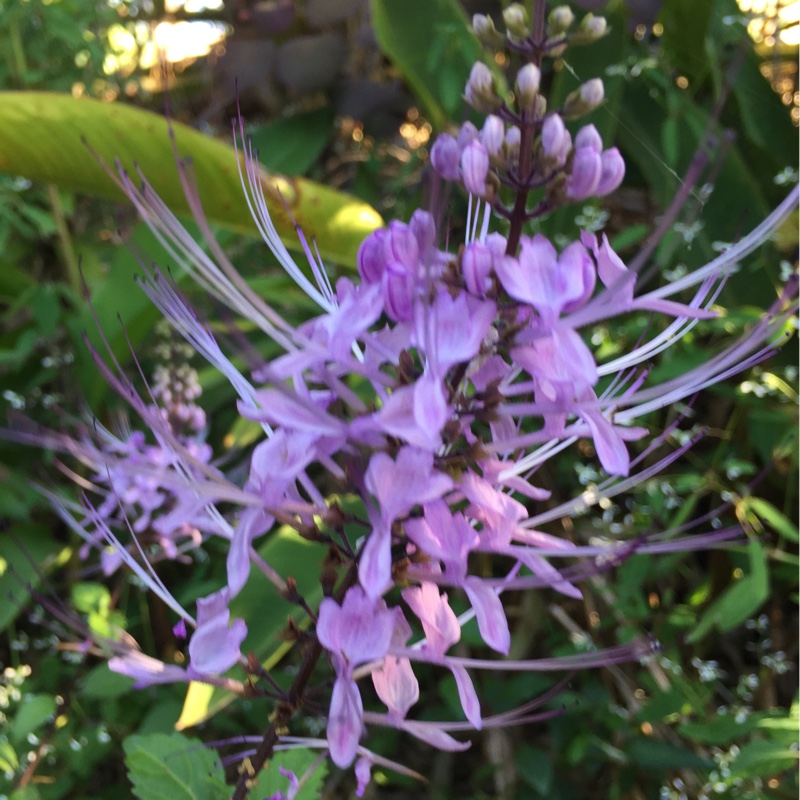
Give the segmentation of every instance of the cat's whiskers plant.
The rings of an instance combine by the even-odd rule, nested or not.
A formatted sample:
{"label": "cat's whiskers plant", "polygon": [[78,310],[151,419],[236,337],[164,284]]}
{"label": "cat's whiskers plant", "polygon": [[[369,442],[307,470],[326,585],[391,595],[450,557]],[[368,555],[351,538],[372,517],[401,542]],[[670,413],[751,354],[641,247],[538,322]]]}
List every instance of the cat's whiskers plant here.
{"label": "cat's whiskers plant", "polygon": [[[715,547],[741,534],[737,526],[686,535],[686,529],[648,533],[633,541],[580,544],[537,529],[554,519],[573,516],[650,478],[693,447],[693,438],[667,455],[656,456],[673,429],[654,435],[638,421],[655,410],[676,404],[768,357],[778,346],[785,320],[795,307],[796,281],[792,279],[758,325],[700,366],[663,383],[650,382],[647,364],[700,321],[715,317],[721,285],[738,261],[762,243],[797,203],[796,191],[765,222],[705,267],[662,287],[637,295],[635,278],[603,236],[579,232],[560,253],[546,237],[525,235],[526,223],[564,205],[612,193],[623,181],[625,166],[619,150],[605,147],[595,126],[567,127],[603,104],[603,83],[592,77],[557,107],[549,107],[541,76],[547,60],[604,36],[605,20],[589,14],[576,26],[569,8],[555,7],[545,19],[544,2],[536,0],[532,24],[518,3],[505,10],[506,33],[498,32],[487,16],[472,20],[477,36],[518,64],[513,95],[498,88],[497,75],[484,63],[475,64],[464,92],[468,103],[487,118],[480,129],[470,121],[435,140],[430,163],[440,179],[462,185],[470,196],[466,241],[455,253],[442,250],[433,215],[422,209],[369,235],[358,252],[358,279],[341,278],[332,287],[314,248],[298,233],[316,285],[297,266],[275,232],[260,186],[260,168],[239,119],[233,126],[240,143],[242,185],[265,240],[285,270],[323,311],[295,329],[251,290],[212,240],[210,257],[148,187],[120,171],[118,181],[169,253],[204,289],[282,347],[283,354],[242,374],[170,279],[144,265],[140,285],[180,335],[227,378],[237,395],[239,415],[261,425],[264,436],[253,446],[245,485],[235,485],[214,464],[209,447],[193,438],[203,426],[192,372],[185,366],[158,373],[150,402],[140,397],[127,377],[94,354],[101,372],[151,429],[156,445],[137,433],[122,441],[100,428],[76,442],[64,435],[26,437],[79,456],[95,469],[95,485],[110,487],[99,505],[58,503],[59,513],[87,542],[103,541],[190,626],[187,666],[169,665],[134,650],[113,655],[110,668],[136,679],[137,686],[176,681],[224,682],[228,669],[249,664],[241,650],[249,620],[231,618],[230,604],[256,568],[264,577],[264,601],[275,591],[308,611],[309,631],[289,630],[303,650],[294,679],[254,742],[232,796],[246,798],[268,759],[279,765],[285,748],[317,748],[341,768],[354,767],[360,797],[376,763],[410,774],[409,768],[368,748],[370,727],[388,725],[442,750],[465,750],[470,743],[453,734],[544,719],[557,712],[542,709],[552,692],[504,714],[485,716],[472,676],[477,671],[572,671],[646,658],[657,646],[646,638],[569,656],[540,659],[508,659],[512,639],[502,594],[548,587],[572,599],[582,595],[578,582],[612,568],[631,555]],[[109,528],[119,522],[133,541],[150,527],[168,537],[184,525],[229,543],[226,582],[197,603],[196,618],[181,608],[158,578]],[[325,598],[313,609],[297,590],[295,580],[256,554],[254,543],[284,524],[329,549],[319,575]],[[551,494],[537,484],[536,469],[577,440],[590,440],[607,479],[553,509],[543,506]],[[673,318],[665,329],[617,358],[598,365],[582,334],[587,327],[638,310]],[[454,676],[465,721],[419,721],[414,710],[423,700],[415,670],[427,664]],[[332,680],[325,738],[292,736],[292,721],[327,662]],[[484,644],[500,656],[479,658],[453,655],[465,623],[474,618]],[[186,164],[180,164],[181,179],[202,230],[211,236]],[[361,688],[368,677],[386,711],[364,710]],[[287,772],[287,790],[273,797],[294,798],[303,779]],[[688,288],[696,292],[688,304],[669,299]],[[458,616],[450,602],[465,597],[468,610]],[[630,456],[628,442],[640,442],[639,455]],[[327,500],[332,488],[348,503]]]}

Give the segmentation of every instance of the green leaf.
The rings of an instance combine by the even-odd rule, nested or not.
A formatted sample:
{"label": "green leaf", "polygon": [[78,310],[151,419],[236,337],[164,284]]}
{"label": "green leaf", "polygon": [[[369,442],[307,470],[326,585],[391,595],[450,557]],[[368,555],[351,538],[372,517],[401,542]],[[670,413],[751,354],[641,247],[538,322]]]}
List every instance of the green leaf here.
{"label": "green leaf", "polygon": [[85,614],[92,612],[107,613],[110,607],[111,599],[109,590],[101,584],[92,582],[80,582],[73,585],[71,589],[71,596],[72,602],[76,610]]}
{"label": "green leaf", "polygon": [[119,697],[130,693],[134,682],[131,678],[111,671],[106,663],[102,663],[91,670],[82,681],[80,688],[82,697],[96,699],[107,699]]}
{"label": "green leaf", "polygon": [[515,763],[521,779],[540,796],[547,796],[550,791],[553,780],[553,760],[545,751],[531,746],[523,742],[516,749]]}
{"label": "green leaf", "polygon": [[27,736],[49,720],[56,710],[55,700],[51,695],[36,694],[25,696],[18,707],[10,728],[10,733],[13,740],[17,742],[23,741]]}
{"label": "green leaf", "polygon": [[[258,790],[259,796],[269,797],[279,792],[286,794],[289,786],[288,779],[280,773],[280,767],[293,773],[300,780],[319,757],[319,753],[309,749],[293,749],[275,755],[258,778]],[[316,800],[322,796],[323,783],[327,773],[327,766],[324,758],[320,764],[316,766],[296,796],[296,800]]]}
{"label": "green leaf", "polygon": [[12,773],[16,771],[19,765],[19,761],[16,753],[12,745],[6,741],[0,741],[0,772],[8,773]]}
{"label": "green leaf", "polygon": [[692,83],[702,80],[707,74],[709,65],[705,47],[705,41],[708,31],[714,0],[671,0],[662,6],[662,21],[664,29],[662,43],[665,53],[676,69],[684,75],[692,79]]}
{"label": "green leaf", "polygon": [[798,761],[798,751],[775,742],[760,740],[755,740],[743,745],[739,753],[730,766],[732,776],[741,777],[762,778],[788,770],[796,770]]}
{"label": "green leaf", "polygon": [[634,738],[626,744],[625,751],[631,762],[644,768],[658,771],[672,769],[696,769],[707,770],[713,768],[713,762],[683,747],[661,740],[649,738]]}
{"label": "green leaf", "polygon": [[14,537],[7,533],[0,537],[0,596],[3,600],[0,604],[0,630],[4,630],[24,610],[30,595],[30,589],[38,586],[43,576],[56,566],[65,563],[71,553],[70,549],[57,542],[46,528],[30,524],[21,524],[14,527]]}
{"label": "green leaf", "polygon": [[[191,215],[181,186],[166,120],[158,115],[118,103],[111,104],[59,94],[28,92],[0,92],[0,172],[52,183],[62,188],[121,200],[125,196],[99,163],[98,156],[112,169],[117,160],[135,178],[137,166],[159,196],[178,215]],[[323,258],[353,266],[358,247],[367,234],[382,224],[381,217],[363,202],[301,178],[286,179],[263,172],[260,180],[276,228],[289,247],[299,246],[289,211],[309,239],[314,238]],[[234,148],[178,123],[172,124],[179,156],[189,157],[204,211],[210,221],[250,235],[258,233],[240,185]]]}
{"label": "green leaf", "polygon": [[269,170],[292,176],[304,175],[319,157],[330,140],[334,118],[333,111],[328,107],[296,115],[287,118],[270,121],[250,131],[251,142],[257,152],[260,163]]}
{"label": "green leaf", "polygon": [[800,539],[800,533],[797,526],[770,503],[762,498],[749,497],[742,500],[742,505],[746,510],[755,514],[768,526],[774,530],[780,535],[790,541],[797,543]]}
{"label": "green leaf", "polygon": [[466,14],[455,0],[371,0],[372,20],[377,40],[383,52],[400,71],[424,107],[426,114],[436,128],[441,128],[457,111],[472,66],[481,54],[481,46],[469,28]]}
{"label": "green leaf", "polygon": [[215,753],[200,742],[176,733],[171,735],[163,734],[153,734],[145,736],[130,736],[124,742],[125,760],[134,795],[141,800],[227,800],[230,794],[225,785],[224,771]]}
{"label": "green leaf", "polygon": [[[248,624],[248,634],[242,645],[242,653],[254,653],[267,671],[272,669],[290,649],[291,643],[280,640],[280,635],[290,616],[299,624],[305,624],[307,617],[299,607],[282,599],[272,585],[254,569],[247,584],[230,605],[232,618],[244,618]],[[319,582],[319,570],[311,567],[318,565],[324,557],[324,549],[303,539],[285,526],[258,548],[259,555],[282,576],[295,578],[299,592],[311,607],[316,607],[322,598],[322,591]],[[204,721],[228,705],[236,696],[230,692],[204,684],[190,683],[176,729],[183,730]]]}
{"label": "green leaf", "polygon": [[10,796],[10,800],[40,800],[41,795],[35,786],[28,785],[20,789],[15,790]]}
{"label": "green leaf", "polygon": [[709,606],[695,628],[686,639],[690,642],[699,641],[714,628],[722,632],[735,628],[756,613],[769,596],[769,579],[763,547],[757,540],[751,540],[748,544],[750,567],[750,574],[742,578],[727,589]]}

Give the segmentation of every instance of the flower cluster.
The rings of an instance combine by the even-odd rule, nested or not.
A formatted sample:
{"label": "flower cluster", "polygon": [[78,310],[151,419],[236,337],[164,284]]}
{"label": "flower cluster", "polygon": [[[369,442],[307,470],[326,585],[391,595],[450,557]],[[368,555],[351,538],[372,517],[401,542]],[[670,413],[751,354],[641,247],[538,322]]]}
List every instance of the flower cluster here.
{"label": "flower cluster", "polygon": [[[651,644],[638,641],[609,650],[541,661],[457,657],[451,653],[467,620],[474,618],[486,647],[507,657],[512,640],[502,598],[503,592],[548,587],[567,596],[580,597],[579,581],[637,552],[699,547],[736,535],[736,530],[588,547],[540,531],[541,525],[628,489],[678,458],[692,442],[659,459],[654,454],[667,434],[655,436],[632,457],[627,443],[648,437],[648,429],[634,423],[768,357],[793,285],[754,329],[701,366],[660,384],[648,383],[648,362],[701,320],[715,315],[713,305],[730,266],[765,239],[792,202],[705,268],[664,287],[637,296],[634,278],[604,236],[582,233],[559,251],[545,236],[524,234],[524,223],[562,204],[610,193],[623,181],[624,163],[616,148],[605,148],[595,127],[587,123],[571,134],[565,123],[586,115],[603,101],[602,81],[591,80],[551,110],[541,89],[543,59],[602,36],[605,22],[589,14],[578,27],[565,7],[530,23],[521,6],[507,8],[503,36],[482,16],[473,20],[477,34],[521,60],[513,91],[503,92],[488,66],[476,64],[465,90],[466,100],[487,117],[481,129],[466,122],[456,136],[441,135],[432,148],[431,163],[443,180],[461,183],[470,196],[466,239],[456,253],[442,248],[443,232],[423,209],[368,236],[358,252],[358,280],[341,278],[331,286],[314,251],[300,238],[317,285],[310,284],[277,237],[262,193],[258,165],[243,136],[242,183],[268,245],[285,268],[320,306],[319,315],[294,329],[241,281],[218,247],[216,263],[190,237],[145,182],[140,188],[123,172],[118,179],[142,215],[181,265],[217,297],[282,347],[282,355],[241,374],[169,279],[143,266],[142,288],[186,341],[229,379],[242,417],[260,424],[265,434],[250,456],[248,476],[240,487],[211,465],[209,451],[188,435],[203,427],[188,372],[160,373],[154,394],[163,409],[137,397],[130,382],[96,356],[101,371],[144,419],[158,444],[147,446],[139,433],[117,442],[106,435],[92,456],[108,492],[102,505],[60,509],[82,535],[118,544],[110,526],[131,516],[134,536],[152,527],[168,538],[184,524],[229,541],[226,585],[198,601],[196,618],[180,606],[148,566],[118,547],[116,551],[180,616],[191,630],[186,670],[133,652],[112,658],[111,667],[145,684],[187,680],[224,681],[223,673],[240,661],[247,620],[231,620],[230,601],[240,592],[254,567],[285,597],[302,603],[293,580],[259,558],[254,543],[284,523],[331,550],[321,577],[325,598],[309,615],[313,624],[297,679],[275,714],[259,758],[270,758],[301,702],[316,662],[326,658],[334,675],[325,740],[285,737],[285,743],[325,748],[338,767],[355,766],[361,794],[377,757],[364,745],[366,726],[391,726],[443,750],[465,749],[453,732],[536,719],[536,701],[504,715],[485,717],[471,677],[475,670],[541,670],[603,665],[645,656]],[[549,492],[537,484],[536,471],[545,461],[578,440],[590,440],[607,477],[593,493],[547,508]],[[668,316],[664,329],[613,360],[598,363],[583,334],[590,326],[639,309]],[[415,671],[423,663],[452,673],[467,723],[419,721],[413,713],[421,694]],[[386,712],[365,710],[360,682],[369,677]],[[349,498],[348,511],[325,495],[332,489]],[[668,299],[692,286],[696,292],[687,304]],[[217,510],[220,503],[240,508],[234,522]],[[467,611],[459,616],[450,601],[455,595],[466,599]],[[508,221],[503,232],[490,232],[492,218]],[[476,556],[493,570],[475,571]],[[234,797],[248,793],[243,780]],[[50,440],[68,450],[66,439]]]}

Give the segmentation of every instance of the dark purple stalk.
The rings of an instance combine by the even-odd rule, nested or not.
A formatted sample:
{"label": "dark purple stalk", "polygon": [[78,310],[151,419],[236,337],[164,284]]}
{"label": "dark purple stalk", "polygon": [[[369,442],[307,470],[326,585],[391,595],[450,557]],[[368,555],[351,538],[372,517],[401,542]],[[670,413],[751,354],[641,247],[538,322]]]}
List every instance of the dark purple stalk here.
{"label": "dark purple stalk", "polygon": [[[258,775],[272,756],[279,737],[278,731],[286,728],[294,713],[303,705],[306,689],[317,663],[322,655],[324,649],[315,637],[305,651],[295,679],[287,693],[285,702],[279,703],[275,710],[272,721],[255,752],[249,760],[243,763],[231,800],[246,800],[251,790],[256,786]],[[357,582],[357,565],[354,561],[345,578],[334,594],[337,603],[341,603],[346,591]]]}
{"label": "dark purple stalk", "polygon": [[[517,251],[526,217],[526,206],[530,187],[529,183],[533,145],[536,123],[532,118],[533,111],[522,111],[520,128],[521,132],[518,171],[518,187],[515,201],[510,217],[510,227],[507,243],[506,254],[514,256]],[[532,39],[534,46],[531,62],[540,68],[544,52],[543,47],[545,29],[545,0],[535,0],[534,5]]]}

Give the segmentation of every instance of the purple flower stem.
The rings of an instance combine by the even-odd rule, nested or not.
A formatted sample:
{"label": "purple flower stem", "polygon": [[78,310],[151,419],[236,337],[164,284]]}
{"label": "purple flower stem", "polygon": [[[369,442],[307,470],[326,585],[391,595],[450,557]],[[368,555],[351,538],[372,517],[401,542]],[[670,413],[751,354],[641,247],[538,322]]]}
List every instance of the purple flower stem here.
{"label": "purple flower stem", "polygon": [[[506,254],[512,256],[516,255],[526,217],[526,207],[529,190],[529,183],[534,137],[537,125],[531,118],[530,112],[522,111],[520,128],[521,134],[519,153],[518,178],[520,182],[510,220],[510,229],[508,235]],[[537,67],[541,66],[544,51],[539,44],[545,40],[545,0],[534,0],[532,40],[535,44],[532,61]]]}

